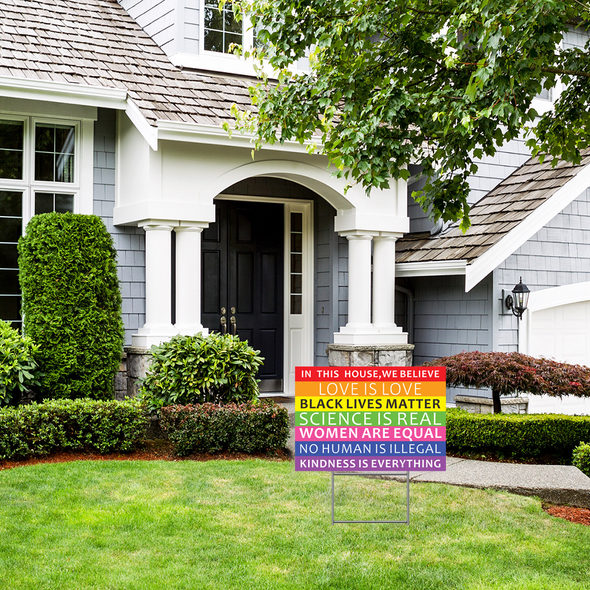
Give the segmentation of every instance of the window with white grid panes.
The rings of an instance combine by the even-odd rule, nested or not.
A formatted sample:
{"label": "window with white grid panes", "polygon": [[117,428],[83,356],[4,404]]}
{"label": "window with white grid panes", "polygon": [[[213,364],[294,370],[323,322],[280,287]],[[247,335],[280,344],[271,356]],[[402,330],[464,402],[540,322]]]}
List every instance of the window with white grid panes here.
{"label": "window with white grid panes", "polygon": [[244,29],[244,19],[238,20],[234,13],[232,2],[228,2],[223,5],[222,10],[219,9],[219,4],[218,0],[204,0],[204,50],[220,53],[231,53],[231,44],[243,45]]}
{"label": "window with white grid panes", "polygon": [[291,229],[290,234],[290,313],[296,315],[302,314],[303,258],[303,217],[302,213],[292,212],[290,222]]}
{"label": "window with white grid panes", "polygon": [[0,190],[0,319],[8,321],[15,327],[20,328],[22,322],[20,312],[21,302],[18,278],[18,255],[17,246],[18,240],[22,234],[22,224],[23,192]]}
{"label": "window with white grid panes", "polygon": [[51,122],[37,120],[33,117],[0,114],[0,319],[8,321],[17,328],[23,324],[20,314],[21,300],[18,278],[18,240],[32,215],[50,212],[74,212],[79,186],[76,176],[77,160],[77,123]]}

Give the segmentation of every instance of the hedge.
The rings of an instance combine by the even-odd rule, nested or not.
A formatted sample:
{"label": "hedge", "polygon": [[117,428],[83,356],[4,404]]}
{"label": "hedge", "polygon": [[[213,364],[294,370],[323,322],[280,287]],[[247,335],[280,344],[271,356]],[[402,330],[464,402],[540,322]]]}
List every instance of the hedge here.
{"label": "hedge", "polygon": [[271,401],[262,400],[257,404],[250,403],[218,405],[210,403],[194,405],[178,405],[165,407],[160,410],[161,426],[174,446],[174,453],[181,456],[202,452],[216,453],[225,450],[248,453],[261,452],[284,447],[289,435],[289,421],[287,409],[279,406]]}
{"label": "hedge", "polygon": [[54,400],[39,404],[35,403],[14,408],[0,408],[0,460],[48,455],[53,452],[65,450],[88,450],[106,453],[117,451],[128,452],[134,450],[145,436],[148,418],[143,408],[137,401]]}
{"label": "hedge", "polygon": [[551,454],[570,458],[573,450],[581,441],[590,440],[590,417],[549,414],[473,414],[462,410],[448,409],[446,418],[447,436],[447,449],[451,451],[480,450],[494,451],[510,456],[524,458],[528,457],[532,458],[544,454]]}
{"label": "hedge", "polygon": [[590,478],[590,443],[582,443],[574,450],[573,455],[573,465],[579,469],[586,475]]}
{"label": "hedge", "polygon": [[151,362],[146,377],[142,380],[141,395],[145,402],[153,411],[165,406],[178,404],[213,403],[243,403],[257,399],[259,391],[256,375],[263,361],[258,352],[236,336],[214,333],[204,336],[200,333],[192,336],[178,335],[158,346],[153,346],[151,350]]}
{"label": "hedge", "polygon": [[121,359],[124,338],[119,287],[116,268],[116,252],[111,238],[103,222],[97,216],[66,213],[46,213],[32,218],[19,242],[19,278],[22,290],[25,333],[39,346],[38,363],[44,375],[39,388],[39,399],[88,397],[96,399],[114,399],[113,380]]}

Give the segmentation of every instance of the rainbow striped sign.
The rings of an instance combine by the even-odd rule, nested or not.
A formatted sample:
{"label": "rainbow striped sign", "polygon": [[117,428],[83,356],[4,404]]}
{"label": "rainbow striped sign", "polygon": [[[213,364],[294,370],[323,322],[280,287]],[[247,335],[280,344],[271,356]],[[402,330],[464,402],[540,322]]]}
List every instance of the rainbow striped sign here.
{"label": "rainbow striped sign", "polygon": [[442,367],[297,367],[295,382],[295,466],[297,471],[358,471],[363,472],[442,471],[446,470],[446,369]]}

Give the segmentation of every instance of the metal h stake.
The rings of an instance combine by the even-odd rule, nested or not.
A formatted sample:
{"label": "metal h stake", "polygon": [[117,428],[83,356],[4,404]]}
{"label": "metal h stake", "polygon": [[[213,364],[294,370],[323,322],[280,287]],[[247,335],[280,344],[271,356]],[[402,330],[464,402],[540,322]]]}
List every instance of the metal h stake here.
{"label": "metal h stake", "polygon": [[347,523],[374,524],[388,523],[395,524],[405,524],[409,525],[410,521],[410,472],[391,473],[387,473],[387,475],[401,475],[405,474],[406,478],[406,520],[401,521],[397,520],[360,521],[358,520],[334,520],[335,494],[335,490],[334,479],[335,475],[342,476],[354,476],[369,477],[377,474],[369,474],[349,472],[332,472],[331,483],[332,498],[331,501],[331,515],[332,525],[336,524]]}

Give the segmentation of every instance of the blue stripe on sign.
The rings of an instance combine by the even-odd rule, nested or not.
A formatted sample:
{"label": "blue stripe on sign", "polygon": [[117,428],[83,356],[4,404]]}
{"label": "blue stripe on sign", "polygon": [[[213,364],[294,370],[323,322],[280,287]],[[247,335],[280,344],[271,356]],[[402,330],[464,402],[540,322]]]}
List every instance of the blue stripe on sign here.
{"label": "blue stripe on sign", "polygon": [[326,442],[296,442],[295,456],[401,456],[446,456],[446,442],[405,442]]}

